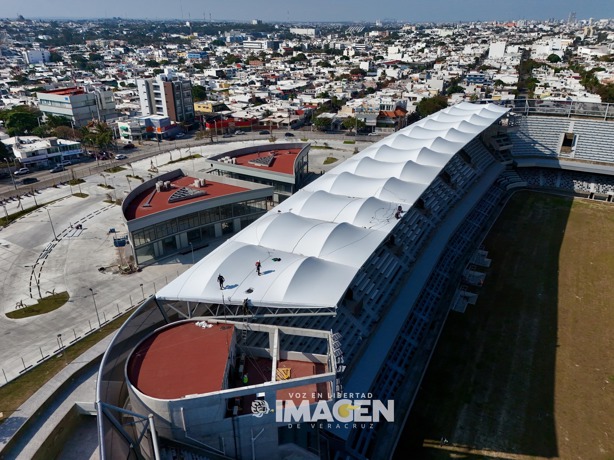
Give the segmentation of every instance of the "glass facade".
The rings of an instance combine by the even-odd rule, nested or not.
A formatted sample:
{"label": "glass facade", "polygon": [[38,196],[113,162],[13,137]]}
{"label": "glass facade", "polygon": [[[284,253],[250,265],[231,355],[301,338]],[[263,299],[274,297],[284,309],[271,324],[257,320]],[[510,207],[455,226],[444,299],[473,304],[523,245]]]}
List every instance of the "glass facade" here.
{"label": "glass facade", "polygon": [[[196,248],[203,246],[209,241],[217,237],[234,233],[254,221],[267,211],[267,199],[261,199],[238,202],[192,213],[172,219],[132,232],[132,238],[135,250],[137,264],[144,264],[190,249],[190,243]],[[240,228],[235,228],[235,219],[239,219]]]}
{"label": "glass facade", "polygon": [[275,194],[289,196],[293,194],[294,190],[294,186],[291,184],[257,177],[246,174],[237,173],[230,171],[222,170],[218,170],[210,171],[210,173],[225,177],[247,181],[270,186],[273,186]]}

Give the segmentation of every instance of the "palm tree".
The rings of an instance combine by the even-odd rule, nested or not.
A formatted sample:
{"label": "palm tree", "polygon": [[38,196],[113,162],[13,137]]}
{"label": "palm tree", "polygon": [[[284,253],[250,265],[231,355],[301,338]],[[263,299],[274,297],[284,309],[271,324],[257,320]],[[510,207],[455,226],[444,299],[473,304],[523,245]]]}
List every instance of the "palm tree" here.
{"label": "palm tree", "polygon": [[82,143],[91,147],[94,147],[100,150],[104,150],[113,144],[113,131],[105,122],[94,120],[87,125],[87,127],[82,128]]}

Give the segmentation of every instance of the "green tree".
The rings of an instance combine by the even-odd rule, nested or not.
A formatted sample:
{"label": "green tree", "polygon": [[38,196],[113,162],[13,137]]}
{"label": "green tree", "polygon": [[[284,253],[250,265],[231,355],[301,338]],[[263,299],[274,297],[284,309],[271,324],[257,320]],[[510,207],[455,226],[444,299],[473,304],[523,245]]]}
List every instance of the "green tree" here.
{"label": "green tree", "polygon": [[614,103],[614,84],[609,84],[605,85],[600,85],[600,86],[597,91],[601,98],[603,103]]}
{"label": "green tree", "polygon": [[52,131],[54,136],[63,139],[79,140],[81,137],[80,131],[73,129],[68,126],[57,126]]}
{"label": "green tree", "polygon": [[92,147],[95,147],[101,150],[104,150],[112,145],[114,140],[113,137],[113,131],[105,122],[95,121],[90,123],[87,127],[83,128],[81,134],[83,143]]}
{"label": "green tree", "polygon": [[329,118],[323,117],[317,117],[319,118],[315,118],[313,122],[314,126],[316,126],[317,129],[322,131],[330,129],[331,124],[331,120]]}
{"label": "green tree", "polygon": [[193,85],[192,88],[192,96],[194,101],[201,101],[206,100],[207,96],[207,93],[206,88],[200,85]]}
{"label": "green tree", "polygon": [[50,59],[49,57],[50,62],[62,62],[63,60],[63,58],[61,54],[55,51],[51,51],[50,54]]}
{"label": "green tree", "polygon": [[80,54],[71,54],[70,56],[71,60],[75,66],[76,66],[81,70],[85,70],[87,67],[88,62],[84,56]]}
{"label": "green tree", "polygon": [[233,64],[242,62],[240,57],[232,54],[227,54],[222,62],[226,65],[233,65]]}
{"label": "green tree", "polygon": [[453,84],[446,89],[446,94],[450,95],[456,93],[464,93],[466,89],[458,84]]}
{"label": "green tree", "polygon": [[51,133],[46,125],[41,125],[41,126],[37,126],[33,128],[29,134],[43,138],[48,137],[50,137]]}
{"label": "green tree", "polygon": [[448,106],[448,99],[444,96],[439,95],[432,97],[423,99],[417,104],[416,111],[421,118],[424,118],[445,108]]}
{"label": "green tree", "polygon": [[7,148],[1,141],[0,144],[0,161],[4,161],[4,159],[8,159],[12,158],[12,155]]}
{"label": "green tree", "polygon": [[48,114],[46,117],[46,124],[49,128],[53,129],[58,127],[61,126],[67,126],[67,127],[71,126],[71,121],[69,118],[62,116],[57,116],[52,114]]}
{"label": "green tree", "polygon": [[557,63],[561,61],[561,59],[557,54],[551,53],[547,58],[548,62],[553,63]]}
{"label": "green tree", "polygon": [[38,119],[41,115],[41,112],[28,106],[22,106],[17,106],[9,110],[6,110],[0,113],[0,120],[3,120],[5,125],[6,131],[9,136],[23,135],[27,133],[32,133],[34,129],[40,125]]}
{"label": "green tree", "polygon": [[290,62],[302,62],[307,61],[307,58],[305,54],[303,53],[298,53],[297,55],[292,57],[290,60]]}
{"label": "green tree", "polygon": [[358,131],[362,129],[366,126],[365,122],[361,120],[354,117],[348,117],[342,122],[343,127],[351,131],[356,130]]}

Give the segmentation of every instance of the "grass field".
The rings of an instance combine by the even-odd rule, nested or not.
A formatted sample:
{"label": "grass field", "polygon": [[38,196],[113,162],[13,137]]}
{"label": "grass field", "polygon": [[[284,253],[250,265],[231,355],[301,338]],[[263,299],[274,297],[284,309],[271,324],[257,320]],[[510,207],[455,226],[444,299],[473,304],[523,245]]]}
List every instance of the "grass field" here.
{"label": "grass field", "polygon": [[[408,420],[397,458],[448,459],[509,458],[614,459],[614,245],[614,205],[529,192],[520,192],[511,199],[485,241],[492,263],[477,304],[468,308],[465,314],[451,312]],[[440,445],[442,436],[449,444]]]}

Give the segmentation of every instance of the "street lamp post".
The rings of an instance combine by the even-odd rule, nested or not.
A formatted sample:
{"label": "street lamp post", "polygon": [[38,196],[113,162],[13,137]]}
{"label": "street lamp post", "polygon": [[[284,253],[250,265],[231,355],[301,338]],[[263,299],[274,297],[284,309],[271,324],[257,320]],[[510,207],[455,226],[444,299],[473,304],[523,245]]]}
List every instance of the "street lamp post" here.
{"label": "street lamp post", "polygon": [[195,262],[194,257],[194,248],[192,243],[190,241],[189,243],[189,244],[191,248],[192,262],[193,266]]}
{"label": "street lamp post", "polygon": [[95,294],[92,288],[88,288],[91,292],[94,306],[98,322],[99,326],[99,328],[101,327],[101,323],[98,311],[97,306],[95,299]]}
{"label": "street lamp post", "polygon": [[11,176],[12,182],[14,186],[15,190],[17,190],[17,188],[13,173],[10,170],[10,164],[8,160],[8,159],[5,158],[4,160],[7,164],[7,167],[9,171],[9,175]]}
{"label": "street lamp post", "polygon": [[49,220],[52,230],[54,236],[54,240],[57,240],[57,236],[55,232],[55,231],[50,214],[49,210],[47,207],[45,208],[48,214]]}
{"label": "street lamp post", "polygon": [[140,283],[140,287],[142,292],[143,301],[145,298],[143,283]]}
{"label": "street lamp post", "polygon": [[111,176],[111,186],[112,188],[115,201],[116,203],[117,201],[117,196],[116,189],[114,185],[114,180]]}

